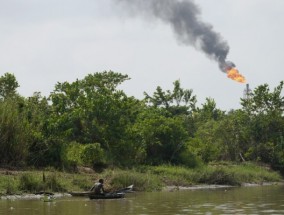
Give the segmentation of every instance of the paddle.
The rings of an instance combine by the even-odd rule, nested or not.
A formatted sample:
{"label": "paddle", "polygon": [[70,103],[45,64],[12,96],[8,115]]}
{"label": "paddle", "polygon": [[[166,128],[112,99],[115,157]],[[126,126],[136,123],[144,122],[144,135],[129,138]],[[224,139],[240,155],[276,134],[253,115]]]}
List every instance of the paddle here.
{"label": "paddle", "polygon": [[132,192],[133,188],[134,185],[131,185],[127,187],[116,191],[113,193],[125,193]]}

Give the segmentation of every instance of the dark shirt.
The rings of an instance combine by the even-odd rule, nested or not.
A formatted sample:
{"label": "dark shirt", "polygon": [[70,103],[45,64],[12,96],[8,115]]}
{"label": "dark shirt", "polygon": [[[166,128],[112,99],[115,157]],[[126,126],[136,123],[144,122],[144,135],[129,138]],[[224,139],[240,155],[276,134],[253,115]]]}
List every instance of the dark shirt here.
{"label": "dark shirt", "polygon": [[99,182],[98,182],[96,183],[95,183],[94,187],[91,189],[97,194],[103,194],[104,192],[103,184]]}

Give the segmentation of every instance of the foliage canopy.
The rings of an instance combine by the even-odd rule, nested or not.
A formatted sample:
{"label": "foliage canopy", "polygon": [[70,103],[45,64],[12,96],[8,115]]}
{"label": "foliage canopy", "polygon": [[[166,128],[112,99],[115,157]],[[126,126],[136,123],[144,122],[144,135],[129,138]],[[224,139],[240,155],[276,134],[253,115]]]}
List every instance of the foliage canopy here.
{"label": "foliage canopy", "polygon": [[129,167],[139,164],[174,164],[192,167],[199,166],[203,163],[219,161],[257,161],[265,163],[279,170],[284,170],[284,116],[283,80],[272,92],[267,84],[259,85],[246,99],[240,99],[243,108],[227,112],[218,108],[213,98],[207,98],[200,107],[196,107],[197,99],[192,89],[182,89],[179,79],[173,83],[173,90],[163,90],[159,85],[153,95],[144,92],[144,98],[140,100],[127,95],[119,88],[122,83],[130,79],[128,76],[110,71],[105,71],[98,73],[90,74],[82,79],[71,82],[58,82],[49,96],[45,97],[38,92],[27,98],[22,97],[16,92],[19,85],[14,75],[6,72],[0,79],[0,165],[7,165],[54,166],[60,168],[75,168],[79,165],[84,165],[92,167],[112,165]]}

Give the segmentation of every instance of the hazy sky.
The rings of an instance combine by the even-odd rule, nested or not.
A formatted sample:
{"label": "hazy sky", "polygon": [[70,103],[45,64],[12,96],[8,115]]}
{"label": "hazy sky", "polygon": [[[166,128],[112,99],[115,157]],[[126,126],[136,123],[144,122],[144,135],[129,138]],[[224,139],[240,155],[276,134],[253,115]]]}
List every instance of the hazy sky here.
{"label": "hazy sky", "polygon": [[[200,104],[204,103],[207,96],[216,100],[217,107],[225,110],[239,108],[245,85],[230,80],[220,71],[216,62],[209,59],[205,54],[191,46],[185,45],[178,41],[170,26],[160,21],[134,13],[130,14],[113,0],[0,0],[0,76],[9,71],[15,75],[20,85],[19,90],[20,94],[27,97],[38,91],[47,97],[57,82],[71,81],[84,78],[87,74],[107,70],[111,70],[129,75],[131,79],[120,86],[128,95],[143,98],[144,91],[151,95],[158,85],[165,90],[172,90],[174,80],[180,80],[183,88],[192,89]],[[196,4],[200,7],[202,13],[200,17],[204,22],[211,24],[214,28],[228,43],[230,47],[228,59],[234,62],[239,70],[246,78],[252,89],[267,82],[272,90],[284,77],[283,69],[284,55],[284,0],[195,0]]]}

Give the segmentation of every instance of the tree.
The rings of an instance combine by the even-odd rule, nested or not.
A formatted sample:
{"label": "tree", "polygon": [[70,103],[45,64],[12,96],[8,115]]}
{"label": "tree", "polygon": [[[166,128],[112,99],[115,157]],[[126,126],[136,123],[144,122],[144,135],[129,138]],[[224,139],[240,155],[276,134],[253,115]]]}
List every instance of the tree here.
{"label": "tree", "polygon": [[43,96],[39,92],[35,92],[32,96],[25,99],[23,115],[24,113],[31,129],[30,133],[31,137],[30,143],[28,149],[28,154],[27,161],[28,165],[39,167],[45,166],[49,166],[62,167],[62,159],[63,147],[60,140],[54,135],[50,129],[50,119],[52,114],[51,107],[48,102],[47,98]]}
{"label": "tree", "polygon": [[282,91],[284,82],[282,80],[279,85],[271,92],[270,91],[268,84],[261,85],[256,88],[246,99],[241,99],[241,104],[243,107],[243,109],[251,115],[268,114],[272,114],[280,116],[283,115],[284,107],[284,98],[282,95]]}
{"label": "tree", "polygon": [[196,100],[196,96],[193,95],[193,91],[181,88],[180,81],[178,80],[173,83],[174,87],[172,91],[168,90],[164,91],[158,86],[152,97],[148,93],[144,93],[145,97],[145,102],[148,107],[144,112],[139,115],[136,125],[139,129],[141,142],[145,145],[146,149],[147,160],[152,163],[157,164],[165,162],[178,163],[184,161],[188,162],[180,153],[186,148],[185,144],[188,138],[194,133],[193,116],[193,111],[195,110]]}
{"label": "tree", "polygon": [[133,97],[129,97],[122,91],[117,88],[122,82],[129,79],[127,75],[116,73],[110,71],[108,72],[96,73],[87,75],[84,79],[70,83],[66,82],[57,84],[54,91],[50,96],[52,103],[52,107],[53,113],[50,120],[50,128],[59,138],[69,142],[74,141],[82,144],[95,143],[100,143],[102,149],[106,151],[106,154],[111,162],[117,162],[122,160],[126,161],[133,157],[127,152],[134,146],[128,138],[131,125],[135,120],[138,111],[142,103]]}
{"label": "tree", "polygon": [[250,129],[251,129],[250,148],[247,153],[247,155],[250,159],[259,160],[263,162],[271,163],[272,166],[277,165],[277,168],[284,169],[284,164],[281,160],[279,154],[284,154],[283,148],[278,146],[281,145],[279,140],[283,137],[284,131],[284,120],[283,116],[284,106],[284,97],[282,96],[283,82],[282,80],[279,85],[271,92],[268,85],[266,84],[258,86],[249,96],[247,99],[241,99],[242,109],[248,114]]}
{"label": "tree", "polygon": [[14,75],[9,73],[5,73],[4,75],[0,77],[0,147],[0,161],[2,164],[23,165],[25,162],[30,136],[30,128],[27,120],[23,112],[24,99],[18,95],[16,90],[19,86],[19,85]]}
{"label": "tree", "polygon": [[173,117],[169,117],[167,111],[158,109],[153,107],[151,107],[140,113],[134,126],[137,135],[137,139],[142,145],[145,149],[147,162],[152,164],[171,163],[177,163],[178,161],[179,154],[184,146],[184,144],[188,138],[188,134],[184,126],[184,119],[178,116]]}
{"label": "tree", "polygon": [[203,123],[198,125],[197,130],[194,135],[194,137],[190,138],[189,142],[188,143],[188,147],[192,150],[193,154],[197,155],[199,157],[206,163],[219,160],[221,156],[221,144],[220,139],[219,139],[217,134],[218,128],[218,122],[213,120],[207,120],[207,121]]}
{"label": "tree", "polygon": [[0,99],[5,99],[9,97],[15,96],[16,95],[16,91],[19,86],[19,85],[14,75],[9,73],[5,73],[4,75],[0,77]]}
{"label": "tree", "polygon": [[25,160],[27,156],[27,151],[30,139],[30,128],[27,120],[22,112],[21,108],[17,100],[9,98],[4,101],[0,101],[0,163],[6,165],[25,165]]}
{"label": "tree", "polygon": [[195,131],[193,132],[190,139],[188,143],[188,149],[191,149],[192,153],[202,159],[202,161],[207,162],[213,161],[217,160],[221,158],[221,152],[220,154],[221,146],[221,142],[218,133],[219,121],[225,116],[225,112],[217,108],[214,99],[210,98],[206,98],[206,103],[202,104],[201,108],[196,108],[193,114],[191,124],[192,124],[191,128]]}
{"label": "tree", "polygon": [[222,118],[225,114],[225,113],[226,112],[222,111],[216,107],[216,103],[214,99],[210,98],[206,98],[206,102],[204,104],[203,103],[201,108],[197,108],[196,112],[195,113],[195,117],[197,121],[205,122],[209,120],[214,120],[216,121]]}
{"label": "tree", "polygon": [[164,108],[168,111],[174,115],[179,115],[183,114],[188,115],[191,111],[195,109],[196,100],[196,96],[193,95],[193,91],[191,90],[181,88],[179,79],[172,84],[174,84],[174,88],[172,92],[168,90],[166,92],[162,90],[162,89],[159,85],[156,90],[153,94],[153,96],[149,96],[145,91],[144,93],[146,102],[154,107],[157,107]]}
{"label": "tree", "polygon": [[220,152],[222,160],[237,161],[243,161],[245,153],[249,150],[250,146],[250,138],[251,134],[249,118],[247,114],[241,110],[232,110],[226,115],[218,122],[217,136],[220,142],[220,146],[221,150]]}

